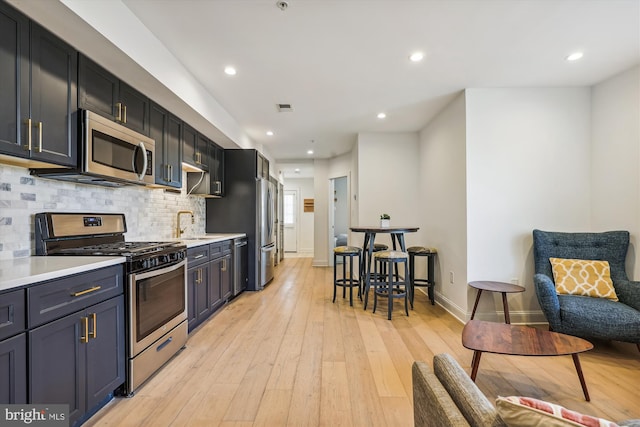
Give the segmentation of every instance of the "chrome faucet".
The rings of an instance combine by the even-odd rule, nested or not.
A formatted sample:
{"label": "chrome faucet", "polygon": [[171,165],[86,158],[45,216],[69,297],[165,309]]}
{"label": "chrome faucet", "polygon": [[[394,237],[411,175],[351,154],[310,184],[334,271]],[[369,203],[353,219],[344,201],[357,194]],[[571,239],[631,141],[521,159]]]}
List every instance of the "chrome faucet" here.
{"label": "chrome faucet", "polygon": [[191,216],[191,223],[193,224],[195,223],[195,219],[193,211],[189,210],[181,210],[177,212],[176,222],[177,220],[176,233],[176,237],[179,239],[186,229],[187,228],[181,229],[180,224],[180,215],[183,214],[190,214]]}

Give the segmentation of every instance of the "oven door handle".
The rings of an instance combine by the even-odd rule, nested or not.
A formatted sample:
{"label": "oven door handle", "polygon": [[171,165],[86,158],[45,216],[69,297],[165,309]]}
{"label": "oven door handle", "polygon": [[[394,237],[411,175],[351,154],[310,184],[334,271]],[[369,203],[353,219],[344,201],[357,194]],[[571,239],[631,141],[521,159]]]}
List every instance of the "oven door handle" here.
{"label": "oven door handle", "polygon": [[131,274],[132,283],[133,282],[151,277],[153,277],[168,273],[176,270],[184,266],[186,266],[187,262],[186,260],[183,260],[178,263],[161,269],[136,274],[136,273]]}

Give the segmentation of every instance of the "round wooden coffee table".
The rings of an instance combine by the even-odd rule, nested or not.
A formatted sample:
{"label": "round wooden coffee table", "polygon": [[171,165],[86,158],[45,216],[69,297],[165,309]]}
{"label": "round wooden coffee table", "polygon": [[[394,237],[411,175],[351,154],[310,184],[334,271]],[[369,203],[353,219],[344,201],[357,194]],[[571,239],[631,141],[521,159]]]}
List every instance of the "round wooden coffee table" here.
{"label": "round wooden coffee table", "polygon": [[526,356],[552,356],[571,355],[581,384],[585,399],[590,400],[586,384],[583,375],[578,354],[593,349],[592,343],[580,338],[559,333],[524,326],[474,320],[470,320],[464,327],[462,333],[462,343],[465,348],[473,350],[472,369],[470,377],[475,381],[482,353],[486,352],[500,354]]}
{"label": "round wooden coffee table", "polygon": [[502,298],[504,310],[505,322],[509,325],[510,321],[508,305],[506,294],[509,293],[515,293],[522,292],[526,289],[524,287],[508,283],[492,281],[474,281],[469,283],[470,287],[477,289],[477,294],[470,320],[473,320],[481,295],[483,291],[498,292],[502,293]]}

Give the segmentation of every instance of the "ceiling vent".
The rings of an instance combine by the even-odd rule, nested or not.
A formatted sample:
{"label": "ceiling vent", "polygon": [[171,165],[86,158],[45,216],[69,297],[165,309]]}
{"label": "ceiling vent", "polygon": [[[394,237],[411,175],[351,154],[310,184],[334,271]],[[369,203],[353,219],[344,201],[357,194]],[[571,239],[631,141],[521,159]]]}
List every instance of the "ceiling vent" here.
{"label": "ceiling vent", "polygon": [[277,104],[278,111],[281,112],[289,112],[293,111],[291,104]]}

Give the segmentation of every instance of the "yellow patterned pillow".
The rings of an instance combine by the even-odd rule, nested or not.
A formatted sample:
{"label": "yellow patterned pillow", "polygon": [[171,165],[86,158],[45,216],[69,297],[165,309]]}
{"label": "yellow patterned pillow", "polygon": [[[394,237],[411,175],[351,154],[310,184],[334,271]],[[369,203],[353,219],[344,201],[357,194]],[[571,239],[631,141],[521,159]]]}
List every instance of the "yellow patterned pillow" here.
{"label": "yellow patterned pillow", "polygon": [[610,299],[614,301],[618,300],[610,275],[610,267],[608,261],[550,258],[548,259],[551,261],[556,291],[559,294],[577,295]]}

